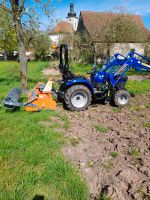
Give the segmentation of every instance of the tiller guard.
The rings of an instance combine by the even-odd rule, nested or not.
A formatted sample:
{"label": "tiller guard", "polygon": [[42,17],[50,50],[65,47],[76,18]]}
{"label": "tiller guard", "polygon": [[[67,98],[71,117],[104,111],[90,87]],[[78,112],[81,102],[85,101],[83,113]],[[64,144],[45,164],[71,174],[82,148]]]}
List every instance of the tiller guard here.
{"label": "tiller guard", "polygon": [[17,88],[13,88],[4,99],[3,102],[4,107],[8,108],[9,109],[15,109],[20,107],[21,105],[20,101],[19,103],[19,99],[20,97],[22,92],[21,89]]}

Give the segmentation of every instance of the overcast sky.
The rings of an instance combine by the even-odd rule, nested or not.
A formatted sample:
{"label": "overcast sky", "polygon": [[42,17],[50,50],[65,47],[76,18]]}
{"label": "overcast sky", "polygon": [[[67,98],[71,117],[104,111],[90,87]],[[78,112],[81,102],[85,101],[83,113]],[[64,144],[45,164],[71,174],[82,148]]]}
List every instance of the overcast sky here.
{"label": "overcast sky", "polygon": [[[145,24],[145,25],[149,30],[150,28],[150,0],[71,0],[53,0],[52,3],[53,7],[55,8],[53,13],[52,18],[57,18],[60,20],[64,20],[66,17],[69,10],[69,6],[70,2],[73,2],[75,5],[75,10],[77,14],[78,17],[80,12],[81,11],[96,11],[100,12],[107,11],[111,11],[116,12],[118,7],[123,6],[125,7],[128,12],[141,15]],[[42,19],[48,24],[50,24],[48,19]]]}

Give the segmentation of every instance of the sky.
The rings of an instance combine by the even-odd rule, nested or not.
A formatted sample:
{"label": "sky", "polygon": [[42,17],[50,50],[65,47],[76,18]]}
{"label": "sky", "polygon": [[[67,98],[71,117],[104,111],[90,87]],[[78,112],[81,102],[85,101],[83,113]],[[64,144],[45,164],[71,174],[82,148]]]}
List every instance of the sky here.
{"label": "sky", "polygon": [[[54,27],[56,20],[56,19],[61,20],[65,20],[68,12],[69,10],[69,5],[72,1],[75,5],[75,11],[77,14],[77,18],[79,15],[80,11],[94,11],[101,12],[108,11],[117,12],[118,8],[123,6],[124,8],[125,6],[126,11],[130,13],[137,14],[141,15],[143,19],[146,29],[147,27],[150,31],[150,0],[52,0],[52,5],[54,8],[54,10],[51,17],[53,19],[55,19],[53,25]],[[52,23],[51,20],[45,19],[47,18],[43,16],[43,19],[48,26],[48,23],[51,27]]]}

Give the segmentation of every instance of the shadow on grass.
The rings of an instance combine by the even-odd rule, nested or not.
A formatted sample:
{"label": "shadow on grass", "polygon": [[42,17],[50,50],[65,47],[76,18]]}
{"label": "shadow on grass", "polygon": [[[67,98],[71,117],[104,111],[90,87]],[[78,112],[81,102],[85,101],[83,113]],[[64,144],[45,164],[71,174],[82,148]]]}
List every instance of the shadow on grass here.
{"label": "shadow on grass", "polygon": [[[12,84],[12,82],[19,83],[20,83],[20,77],[18,76],[9,76],[8,78],[4,78],[0,77],[0,83],[8,84]],[[41,78],[28,78],[28,83],[32,84],[36,84],[37,82],[41,82]]]}
{"label": "shadow on grass", "polygon": [[7,78],[0,78],[0,82],[11,82],[11,83],[15,81],[15,82],[19,82],[20,80],[21,79],[17,76],[11,76]]}
{"label": "shadow on grass", "polygon": [[35,195],[32,200],[44,200],[45,199],[43,195]]}
{"label": "shadow on grass", "polygon": [[15,113],[20,111],[20,107],[10,108],[6,108],[4,107],[6,113]]}

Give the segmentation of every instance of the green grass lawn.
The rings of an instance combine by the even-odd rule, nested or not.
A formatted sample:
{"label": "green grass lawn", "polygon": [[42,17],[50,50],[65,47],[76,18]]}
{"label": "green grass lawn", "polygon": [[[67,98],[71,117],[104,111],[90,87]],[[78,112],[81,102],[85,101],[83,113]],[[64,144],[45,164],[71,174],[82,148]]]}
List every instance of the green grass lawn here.
{"label": "green grass lawn", "polygon": [[[47,122],[51,122],[51,117],[57,116],[61,120],[64,122],[64,130],[66,130],[69,124],[67,116],[63,113],[43,111],[44,112],[30,113],[25,112],[23,108],[16,112],[6,112],[4,108],[0,105],[0,182],[0,200],[32,200],[36,195],[43,196],[47,199],[54,200],[88,200],[88,191],[85,183],[76,169],[64,159],[61,150],[62,145],[66,142],[64,135],[55,129],[61,125],[55,123],[50,126],[44,126],[41,122],[45,121]],[[0,103],[11,88],[20,85],[19,80],[19,64],[16,62],[0,62]],[[28,72],[29,88],[31,88],[39,81],[46,81],[41,72],[44,68],[48,66],[48,62],[29,62]],[[140,81],[141,82],[132,81],[128,81],[127,88],[131,91],[137,94],[145,92],[150,92],[150,80]],[[75,63],[72,68],[75,73],[78,73],[83,75],[90,71],[90,65],[80,65],[76,66]]]}
{"label": "green grass lawn", "polygon": [[71,67],[72,72],[78,74],[85,75],[90,72],[91,72],[92,68],[93,68],[92,65],[93,64],[79,64],[73,63],[72,62]]}
{"label": "green grass lawn", "polygon": [[[88,200],[88,193],[86,184],[80,176],[77,170],[69,163],[65,160],[61,152],[61,147],[67,141],[62,133],[55,128],[61,126],[58,124],[51,124],[51,126],[44,126],[41,122],[46,121],[51,122],[51,117],[57,116],[61,121],[63,118],[64,126],[64,131],[68,126],[68,120],[64,113],[46,111],[34,113],[26,113],[23,108],[16,112],[6,112],[4,108],[1,105],[0,110],[0,183],[0,200],[30,200],[35,199],[35,197],[42,196],[46,199],[53,200]],[[13,87],[19,86],[19,65],[15,62],[0,62],[0,102],[5,97],[9,90]],[[37,81],[46,81],[41,72],[43,68],[48,66],[48,62],[30,62],[28,69],[28,76],[30,89],[34,86]]]}
{"label": "green grass lawn", "polygon": [[145,80],[137,81],[133,80],[135,81],[127,81],[127,83],[126,87],[129,92],[136,95],[136,94],[140,94],[148,92],[150,92],[150,80]]}

